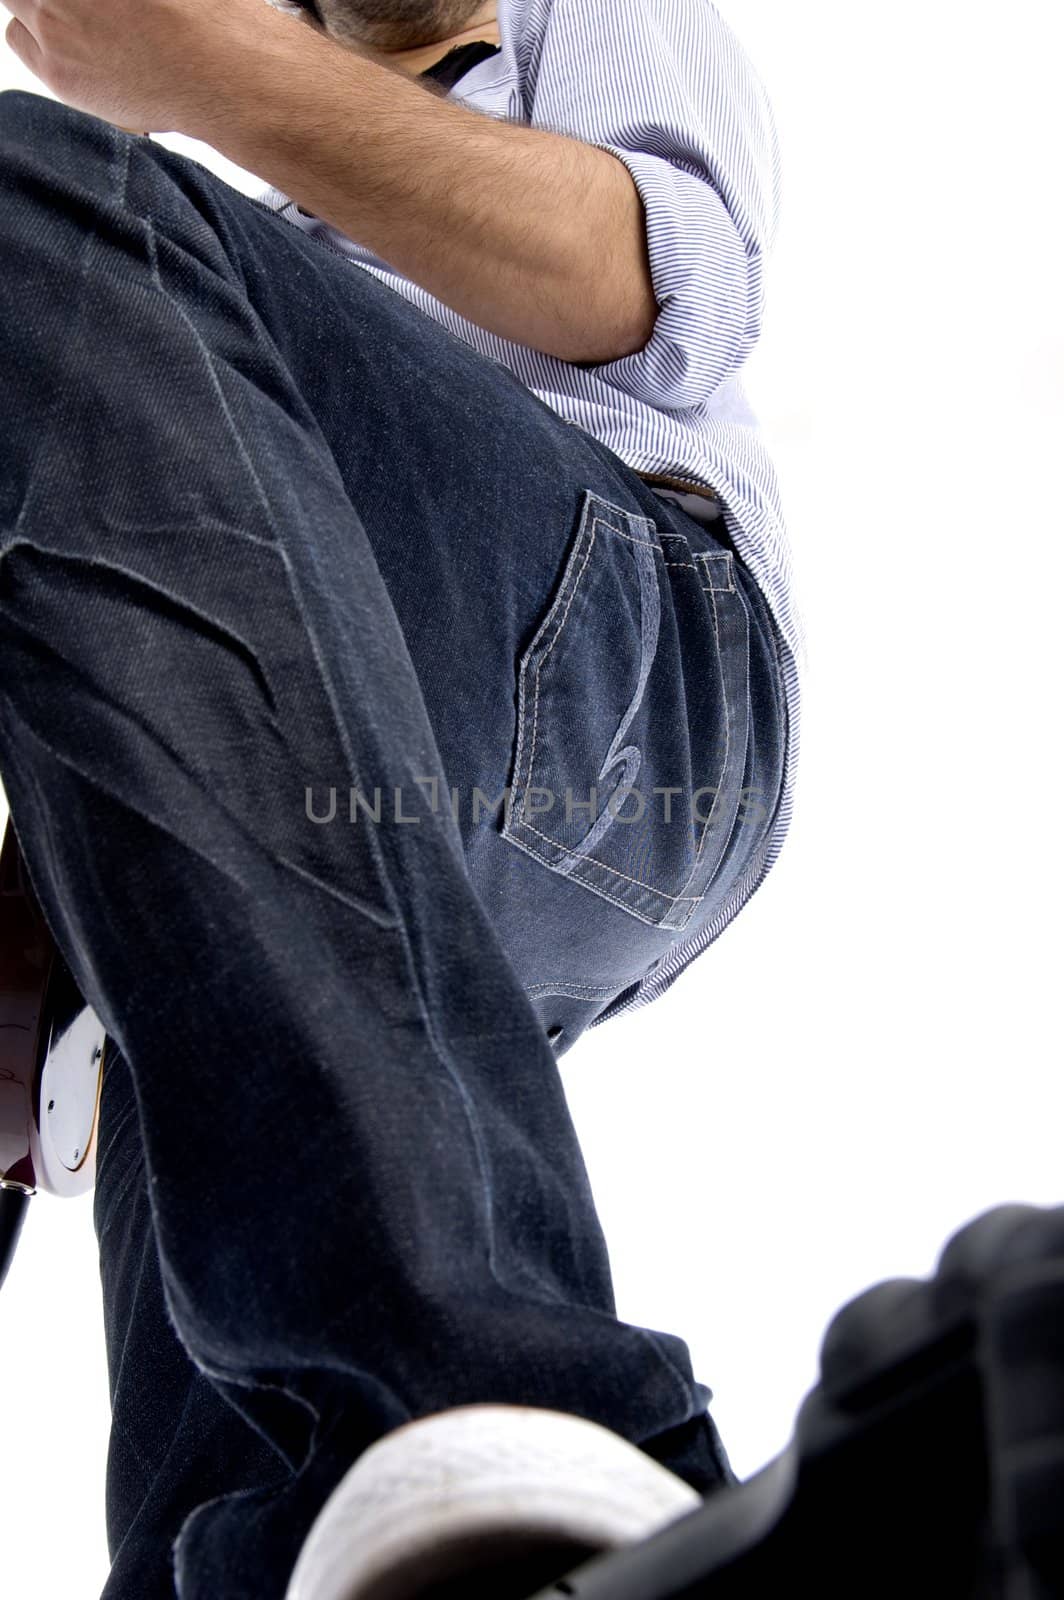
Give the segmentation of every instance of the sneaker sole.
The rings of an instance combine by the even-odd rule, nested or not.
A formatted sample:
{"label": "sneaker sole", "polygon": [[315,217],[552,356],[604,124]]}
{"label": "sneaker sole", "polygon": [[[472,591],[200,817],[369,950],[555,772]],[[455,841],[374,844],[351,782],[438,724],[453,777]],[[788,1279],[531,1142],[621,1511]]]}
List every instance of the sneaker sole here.
{"label": "sneaker sole", "polygon": [[637,1542],[703,1504],[691,1487],[614,1432],[574,1415],[539,1408],[472,1404],[420,1418],[389,1433],[362,1454],[335,1489],[312,1526],[290,1578],[285,1600],[409,1600],[454,1582],[454,1594],[488,1593],[500,1600],[530,1592],[598,1552]]}

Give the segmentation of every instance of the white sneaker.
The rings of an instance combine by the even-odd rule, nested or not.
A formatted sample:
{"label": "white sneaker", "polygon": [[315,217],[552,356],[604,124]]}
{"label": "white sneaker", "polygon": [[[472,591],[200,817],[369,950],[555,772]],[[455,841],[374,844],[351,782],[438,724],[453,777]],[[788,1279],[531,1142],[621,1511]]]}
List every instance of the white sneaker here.
{"label": "white sneaker", "polygon": [[473,1595],[467,1579],[482,1573],[497,1600],[530,1595],[601,1552],[641,1540],[704,1503],[696,1491],[629,1442],[603,1427],[571,1414],[530,1407],[484,1404],[449,1409],[401,1426],[366,1449],[331,1494],[311,1528],[290,1579],[285,1600],[426,1600],[431,1593],[443,1595],[449,1580],[465,1579],[453,1592]]}

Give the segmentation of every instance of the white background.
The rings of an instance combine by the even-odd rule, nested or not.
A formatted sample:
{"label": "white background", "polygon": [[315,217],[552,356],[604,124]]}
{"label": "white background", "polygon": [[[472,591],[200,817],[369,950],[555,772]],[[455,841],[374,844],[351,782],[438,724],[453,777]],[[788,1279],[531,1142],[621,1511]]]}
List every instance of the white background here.
{"label": "white background", "polygon": [[[743,914],[658,1004],[587,1035],[562,1065],[611,1249],[621,1315],[686,1337],[737,1471],[747,1477],[786,1444],[801,1397],[816,1380],[819,1337],[840,1304],[883,1277],[929,1273],[944,1239],[978,1212],[1004,1202],[1064,1203],[1059,1015],[1061,442],[1064,400],[1059,93],[1060,9],[1045,0],[1019,0],[1008,9],[968,0],[899,0],[885,8],[827,0],[729,0],[724,6],[773,96],[785,154],[785,218],[769,281],[770,315],[748,387],[780,469],[811,647],[797,816],[780,862]],[[5,1590],[94,1600],[107,1574],[103,1513],[107,1394],[91,1201],[36,1198],[0,1308],[0,1412],[6,1469],[0,1502]],[[162,137],[252,194],[262,185],[190,139]],[[9,51],[0,51],[0,85],[47,93]]]}

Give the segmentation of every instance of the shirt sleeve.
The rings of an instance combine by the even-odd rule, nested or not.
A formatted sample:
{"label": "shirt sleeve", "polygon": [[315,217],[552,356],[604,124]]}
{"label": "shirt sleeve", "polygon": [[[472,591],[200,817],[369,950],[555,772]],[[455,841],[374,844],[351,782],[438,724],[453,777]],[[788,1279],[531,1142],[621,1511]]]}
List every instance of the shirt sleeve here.
{"label": "shirt sleeve", "polygon": [[768,95],[738,39],[709,0],[553,0],[536,69],[530,76],[530,124],[574,137],[615,154],[631,174],[644,205],[650,266],[659,313],[647,346],[629,356],[588,369],[600,380],[655,408],[683,410],[706,401],[744,366],[760,337],[764,299],[764,264],[777,232],[780,204],[780,150]]}

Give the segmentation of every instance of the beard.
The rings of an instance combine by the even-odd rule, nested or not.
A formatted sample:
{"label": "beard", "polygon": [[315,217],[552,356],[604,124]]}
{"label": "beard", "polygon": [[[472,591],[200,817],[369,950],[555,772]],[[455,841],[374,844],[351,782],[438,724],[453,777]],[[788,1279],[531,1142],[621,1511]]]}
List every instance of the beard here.
{"label": "beard", "polygon": [[313,7],[326,31],[340,42],[385,51],[400,51],[432,44],[452,37],[463,30],[483,8],[483,0],[312,0]]}

